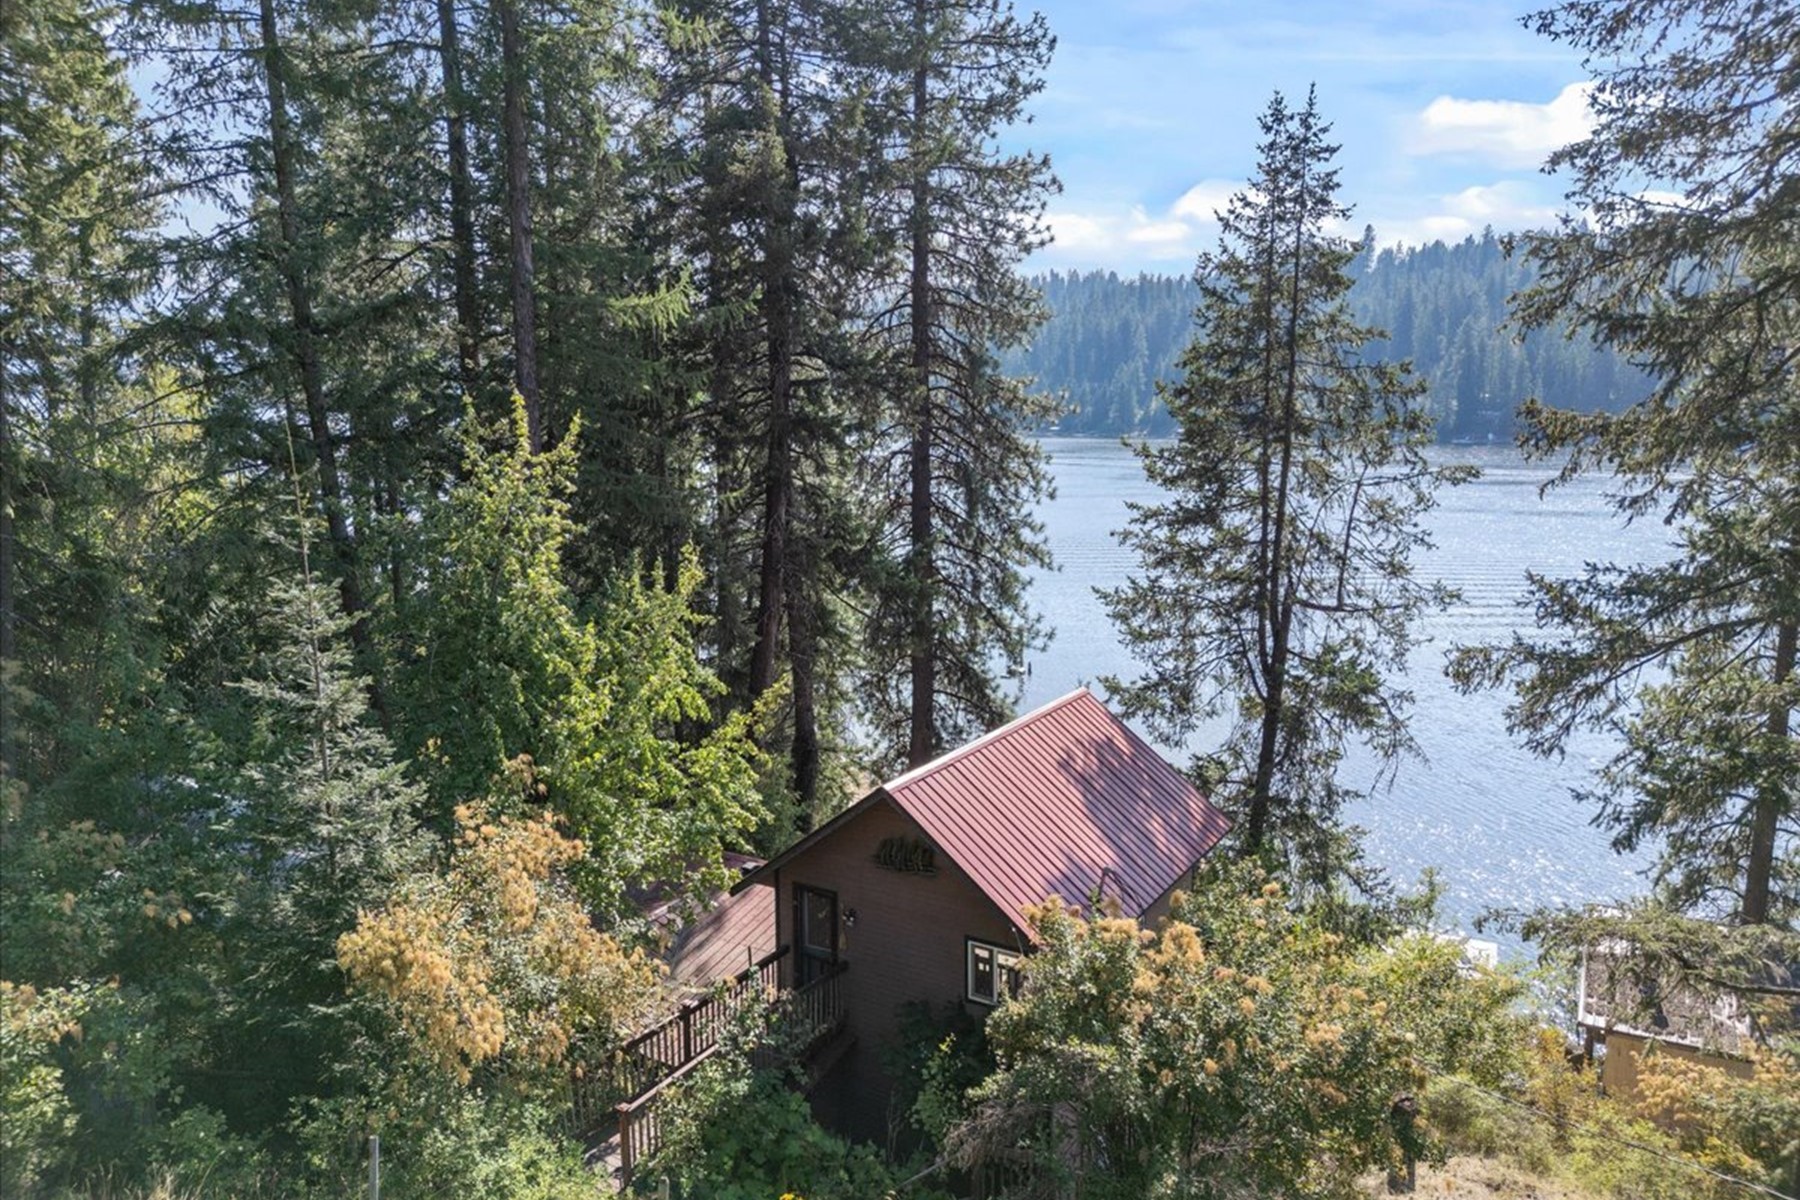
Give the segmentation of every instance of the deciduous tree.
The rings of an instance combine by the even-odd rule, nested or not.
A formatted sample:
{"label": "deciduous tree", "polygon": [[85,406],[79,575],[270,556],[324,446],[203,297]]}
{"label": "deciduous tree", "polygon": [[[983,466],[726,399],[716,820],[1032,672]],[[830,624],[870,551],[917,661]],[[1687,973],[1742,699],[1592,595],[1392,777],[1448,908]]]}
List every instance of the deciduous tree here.
{"label": "deciduous tree", "polygon": [[1414,936],[1381,950],[1361,949],[1314,918],[1292,912],[1281,890],[1253,864],[1230,863],[1176,898],[1169,921],[1153,932],[1128,919],[1080,919],[1055,899],[1030,913],[1042,948],[1025,961],[1023,990],[988,1019],[987,1031],[1001,1068],[974,1091],[976,1111],[948,1140],[951,1156],[965,1165],[1027,1161],[1041,1195],[1074,1181],[1080,1195],[1100,1197],[1361,1196],[1358,1174],[1422,1149],[1391,1111],[1437,1072],[1462,1069],[1492,1084],[1510,1058],[1521,1026],[1507,1013],[1520,988],[1505,976],[1462,976],[1455,946]]}

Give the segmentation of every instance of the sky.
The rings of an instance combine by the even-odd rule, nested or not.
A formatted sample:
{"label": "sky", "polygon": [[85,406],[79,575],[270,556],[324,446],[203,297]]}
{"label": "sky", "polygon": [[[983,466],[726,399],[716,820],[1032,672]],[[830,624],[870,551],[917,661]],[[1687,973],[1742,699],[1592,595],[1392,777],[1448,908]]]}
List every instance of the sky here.
{"label": "sky", "polygon": [[1355,208],[1345,233],[1356,236],[1371,223],[1382,246],[1458,240],[1491,225],[1497,232],[1546,226],[1562,208],[1563,185],[1539,169],[1550,150],[1581,137],[1588,127],[1587,78],[1577,55],[1520,25],[1526,0],[1039,0],[1016,0],[1020,11],[1042,10],[1058,43],[1030,124],[1007,137],[1010,145],[1049,152],[1062,186],[1047,214],[1055,242],[1032,257],[1027,269],[1105,269],[1185,274],[1218,234],[1212,216],[1255,168],[1258,116],[1277,89],[1298,103],[1312,85],[1339,146],[1340,200]]}

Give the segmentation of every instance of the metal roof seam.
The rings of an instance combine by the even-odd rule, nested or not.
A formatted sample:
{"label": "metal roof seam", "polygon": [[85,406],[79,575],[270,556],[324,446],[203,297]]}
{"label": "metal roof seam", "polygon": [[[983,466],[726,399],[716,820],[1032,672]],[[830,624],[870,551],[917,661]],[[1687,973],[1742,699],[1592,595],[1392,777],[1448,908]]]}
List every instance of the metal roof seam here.
{"label": "metal roof seam", "polygon": [[1028,936],[1035,936],[1024,912],[1054,894],[1077,906],[1107,884],[1107,873],[1132,916],[1138,915],[1179,880],[1222,837],[1230,822],[1175,768],[1082,687],[931,762],[897,776],[760,868],[737,886],[768,881],[768,874],[884,797],[918,827],[973,884]]}

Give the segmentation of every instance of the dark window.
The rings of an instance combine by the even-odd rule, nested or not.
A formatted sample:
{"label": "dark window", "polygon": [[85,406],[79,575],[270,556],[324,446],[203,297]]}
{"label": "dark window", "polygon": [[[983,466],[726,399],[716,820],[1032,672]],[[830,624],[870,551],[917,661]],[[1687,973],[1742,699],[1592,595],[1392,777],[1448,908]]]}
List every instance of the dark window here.
{"label": "dark window", "polygon": [[797,948],[798,984],[803,986],[827,972],[839,957],[837,893],[796,884],[794,899]]}
{"label": "dark window", "polygon": [[1006,996],[1017,992],[1020,981],[1019,966],[1022,958],[1019,952],[969,938],[967,944],[966,996],[970,1000],[989,1005],[996,1005]]}

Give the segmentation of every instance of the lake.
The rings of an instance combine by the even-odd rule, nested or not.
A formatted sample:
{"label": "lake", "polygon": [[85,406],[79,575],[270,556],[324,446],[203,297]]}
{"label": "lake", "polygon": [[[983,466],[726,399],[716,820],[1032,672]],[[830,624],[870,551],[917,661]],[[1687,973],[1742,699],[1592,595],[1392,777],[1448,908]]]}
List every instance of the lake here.
{"label": "lake", "polygon": [[[1426,758],[1402,763],[1393,785],[1354,807],[1349,818],[1366,829],[1369,857],[1405,884],[1435,865],[1445,886],[1442,921],[1467,930],[1477,914],[1489,908],[1602,900],[1642,892],[1648,855],[1615,855],[1605,832],[1590,825],[1593,810],[1570,795],[1610,753],[1608,739],[1585,737],[1560,761],[1539,760],[1522,749],[1505,731],[1506,692],[1459,695],[1443,675],[1444,654],[1451,645],[1494,642],[1531,627],[1529,613],[1518,606],[1527,569],[1552,575],[1575,575],[1586,562],[1659,560],[1668,556],[1668,531],[1654,520],[1625,526],[1607,505],[1605,479],[1585,479],[1538,497],[1550,467],[1526,462],[1511,447],[1439,447],[1433,452],[1441,461],[1474,463],[1484,472],[1478,481],[1441,493],[1440,504],[1426,519],[1437,546],[1416,562],[1420,579],[1439,579],[1462,592],[1459,604],[1425,618],[1403,682],[1415,695],[1411,726]],[[1048,648],[1031,656],[1023,703],[1028,709],[1108,673],[1130,679],[1138,666],[1120,642],[1092,588],[1120,582],[1136,565],[1113,535],[1129,521],[1128,502],[1156,499],[1133,454],[1114,439],[1051,438],[1047,441],[1057,495],[1038,509],[1058,570],[1034,578],[1033,601],[1055,634]],[[1367,756],[1346,761],[1344,782],[1367,791],[1376,773]],[[1203,744],[1160,748],[1181,766]],[[1504,948],[1519,949],[1517,939],[1499,936]]]}

